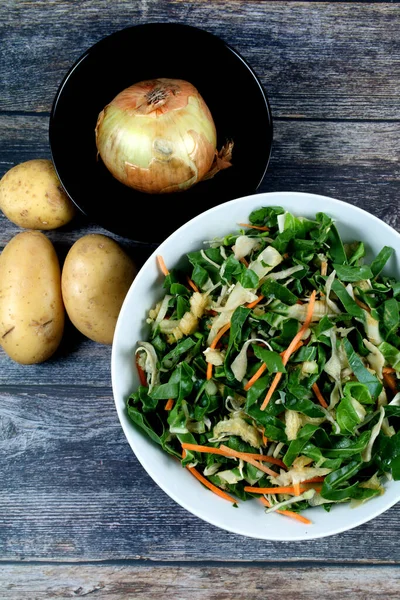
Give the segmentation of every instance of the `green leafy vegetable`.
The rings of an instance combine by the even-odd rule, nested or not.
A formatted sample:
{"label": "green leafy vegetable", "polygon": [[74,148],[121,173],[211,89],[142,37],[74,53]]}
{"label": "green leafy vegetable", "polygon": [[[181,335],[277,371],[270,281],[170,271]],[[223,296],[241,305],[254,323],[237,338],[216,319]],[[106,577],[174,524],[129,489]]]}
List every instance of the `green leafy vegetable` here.
{"label": "green leafy vegetable", "polygon": [[[294,519],[305,509],[321,504],[328,511],[343,502],[356,506],[383,492],[388,478],[400,479],[400,281],[384,272],[395,249],[385,246],[370,262],[368,241],[341,239],[340,228],[330,216],[320,211],[312,218],[296,215],[277,205],[253,210],[245,224],[181,258],[179,270],[173,267],[163,281],[164,298],[145,315],[149,336],[139,343],[135,357],[141,382],[126,400],[126,412],[133,426],[160,446],[160,450],[173,456],[209,484],[237,499],[238,503],[254,499],[253,487],[275,491],[265,495],[268,513],[284,507]],[[187,285],[188,277],[200,290],[196,293]],[[311,488],[298,492],[305,480]],[[318,493],[311,487],[315,481]]]}
{"label": "green leafy vegetable", "polygon": [[364,384],[367,388],[372,398],[376,399],[382,390],[383,386],[382,382],[365,367],[361,358],[354,350],[349,340],[344,338],[343,343],[349,364],[359,382]]}

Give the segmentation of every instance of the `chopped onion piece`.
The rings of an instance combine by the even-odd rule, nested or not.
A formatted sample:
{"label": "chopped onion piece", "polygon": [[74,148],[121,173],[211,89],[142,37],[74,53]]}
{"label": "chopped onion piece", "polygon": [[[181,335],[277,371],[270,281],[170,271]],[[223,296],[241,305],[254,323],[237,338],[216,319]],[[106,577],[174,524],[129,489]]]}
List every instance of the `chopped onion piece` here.
{"label": "chopped onion piece", "polygon": [[281,255],[273,246],[268,246],[261,252],[257,258],[249,264],[249,269],[253,270],[260,279],[264,277],[275,267],[283,261],[283,257]]}
{"label": "chopped onion piece", "polygon": [[363,343],[370,352],[366,357],[368,361],[371,366],[375,371],[379,378],[382,379],[383,375],[382,370],[385,364],[385,359],[383,355],[379,349],[367,339],[363,339]]}
{"label": "chopped onion piece", "polygon": [[273,350],[269,343],[265,340],[260,338],[254,338],[246,341],[243,345],[239,353],[233,361],[230,366],[231,369],[237,381],[241,382],[246,374],[247,368],[247,351],[250,344],[257,342],[265,344],[269,350]]}
{"label": "chopped onion piece", "polygon": [[333,327],[329,330],[329,334],[331,341],[332,350],[331,356],[324,366],[323,370],[335,380],[339,387],[339,391],[340,395],[342,394],[341,387],[341,374],[342,366],[337,349],[336,344],[336,333]]}
{"label": "chopped onion piece", "polygon": [[332,411],[334,407],[338,404],[341,398],[340,387],[341,387],[338,381],[335,381],[335,383],[330,395],[330,403],[328,407],[328,411]]}
{"label": "chopped onion piece", "polygon": [[348,283],[348,284],[345,288],[347,292],[353,300],[355,299],[353,287],[351,283]]}
{"label": "chopped onion piece", "polygon": [[215,474],[219,469],[221,465],[222,464],[217,462],[215,463],[214,463],[204,469],[203,474],[206,476],[211,476]]}
{"label": "chopped onion piece", "polygon": [[159,310],[156,318],[153,324],[153,329],[155,329],[159,323],[163,320],[167,312],[169,302],[172,297],[173,296],[166,294],[163,299]]}
{"label": "chopped onion piece", "polygon": [[329,307],[334,313],[339,314],[341,313],[341,311],[337,305],[330,299],[331,288],[336,275],[336,271],[334,269],[329,276],[326,281],[325,288],[325,295],[326,303]]}
{"label": "chopped onion piece", "polygon": [[303,482],[316,477],[326,476],[333,470],[329,468],[303,466],[300,461],[296,464],[294,463],[292,468],[286,472],[282,470],[278,476],[270,479],[275,484],[273,485],[286,486]]}
{"label": "chopped onion piece", "polygon": [[292,504],[299,502],[303,500],[310,500],[316,493],[314,489],[310,489],[298,496],[295,496],[287,500],[278,503],[273,505],[269,508],[265,508],[265,514],[267,514],[283,508]]}
{"label": "chopped onion piece", "polygon": [[275,280],[284,279],[301,270],[304,268],[302,265],[297,265],[283,270],[282,271],[274,272],[269,273],[267,278],[265,279],[273,279]]}
{"label": "chopped onion piece", "polygon": [[279,455],[284,445],[284,443],[283,442],[279,442],[273,450],[272,455],[275,458],[277,458]]}
{"label": "chopped onion piece", "polygon": [[221,327],[230,322],[234,310],[239,306],[256,300],[258,297],[251,289],[245,288],[238,282],[237,282],[229,295],[223,312],[214,319],[212,325],[207,341],[208,345],[210,345]]}
{"label": "chopped onion piece", "polygon": [[236,242],[232,247],[233,252],[236,259],[239,260],[244,257],[250,254],[251,251],[259,245],[259,240],[256,238],[252,238],[246,235],[242,235],[237,237]]}
{"label": "chopped onion piece", "polygon": [[222,434],[227,434],[239,436],[244,441],[256,448],[260,448],[262,441],[262,437],[255,426],[249,424],[242,417],[233,417],[233,418],[221,420],[214,427],[213,433],[215,438],[216,437]]}
{"label": "chopped onion piece", "polygon": [[287,409],[285,412],[285,431],[288,441],[291,441],[297,439],[297,434],[300,429],[302,425],[302,421],[300,413],[296,411]]}
{"label": "chopped onion piece", "polygon": [[286,210],[283,214],[279,214],[277,217],[277,221],[279,233],[281,233],[284,231],[285,227],[285,223],[286,215],[288,214]]}
{"label": "chopped onion piece", "polygon": [[361,403],[354,398],[350,396],[350,401],[361,423],[363,422],[367,414],[365,409]]}
{"label": "chopped onion piece", "polygon": [[194,292],[191,296],[189,300],[190,306],[191,311],[195,317],[200,318],[202,317],[209,304],[210,300],[209,294],[198,292]]}
{"label": "chopped onion piece", "polygon": [[375,440],[379,434],[381,429],[383,420],[385,416],[385,410],[382,405],[380,408],[380,416],[378,421],[371,431],[371,435],[367,446],[361,454],[361,456],[364,462],[368,462],[371,460],[372,450],[373,445]]}
{"label": "chopped onion piece", "polygon": [[379,345],[383,340],[379,328],[379,322],[375,319],[372,316],[368,311],[363,309],[365,320],[365,327],[368,339],[375,345]]}
{"label": "chopped onion piece", "polygon": [[212,348],[208,348],[203,352],[206,362],[213,365],[214,366],[221,366],[224,364],[225,356],[225,352],[217,349]]}
{"label": "chopped onion piece", "polygon": [[[335,316],[335,313],[328,307],[327,303],[323,300],[316,300],[314,306],[312,318],[312,322],[316,322],[321,320],[325,316]],[[308,307],[308,303],[303,304],[294,304],[290,306],[287,311],[287,316],[291,318],[295,318],[301,322],[304,322],[306,318]]]}
{"label": "chopped onion piece", "polygon": [[237,483],[243,479],[244,478],[240,474],[236,475],[233,470],[227,470],[223,471],[219,471],[217,476],[224,482],[233,485],[237,484]]}
{"label": "chopped onion piece", "polygon": [[145,373],[150,375],[149,390],[149,394],[156,384],[157,386],[159,382],[159,372],[157,368],[157,355],[155,349],[151,343],[144,341],[138,342],[138,347],[135,352],[135,355],[143,350],[146,354],[146,360],[144,366]]}
{"label": "chopped onion piece", "polygon": [[204,388],[206,392],[210,395],[214,395],[217,393],[218,389],[218,388],[214,381],[210,380],[207,380]]}

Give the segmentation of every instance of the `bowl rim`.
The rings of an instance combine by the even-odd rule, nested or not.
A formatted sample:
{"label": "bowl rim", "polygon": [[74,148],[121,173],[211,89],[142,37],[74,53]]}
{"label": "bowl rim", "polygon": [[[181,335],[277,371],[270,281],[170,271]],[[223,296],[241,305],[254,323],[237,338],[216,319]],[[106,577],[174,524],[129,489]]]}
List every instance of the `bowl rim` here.
{"label": "bowl rim", "polygon": [[[390,481],[391,486],[397,487],[396,497],[384,499],[379,508],[374,510],[373,506],[366,516],[356,518],[350,525],[338,526],[327,532],[309,533],[309,530],[284,537],[277,535],[260,535],[247,532],[239,526],[231,527],[221,524],[218,520],[209,515],[205,517],[200,510],[195,510],[168,486],[160,483],[157,477],[157,473],[147,464],[145,459],[137,451],[133,438],[134,429],[124,425],[122,418],[122,413],[117,396],[117,343],[120,331],[123,327],[123,319],[131,298],[148,266],[155,261],[156,256],[162,253],[164,247],[170,244],[184,233],[185,229],[193,226],[196,222],[213,213],[247,201],[259,200],[260,206],[273,205],[267,201],[273,198],[273,204],[277,205],[276,200],[281,197],[284,208],[284,198],[289,195],[296,198],[300,201],[312,198],[313,200],[326,201],[338,207],[344,206],[361,215],[394,234],[398,239],[400,250],[400,233],[375,215],[364,209],[344,201],[329,196],[305,192],[288,191],[262,192],[236,198],[211,208],[190,219],[164,240],[150,255],[139,270],[127,293],[121,308],[116,326],[111,355],[111,376],[114,401],[120,424],[127,440],[135,456],[146,472],[161,489],[179,505],[198,518],[220,529],[249,538],[272,541],[305,541],[329,537],[351,530],[372,520],[385,512],[400,501],[400,481]],[[384,493],[380,498],[386,498]]]}
{"label": "bowl rim", "polygon": [[[256,86],[265,107],[266,122],[266,133],[265,137],[266,155],[264,164],[256,182],[252,184],[255,189],[249,189],[248,194],[253,194],[257,192],[266,175],[271,159],[274,142],[274,122],[270,100],[260,78],[252,66],[234,46],[227,42],[219,35],[201,27],[175,21],[156,21],[139,23],[120,28],[102,37],[84,50],[68,68],[58,86],[52,101],[48,125],[48,136],[51,160],[58,178],[65,192],[81,214],[94,223],[99,225],[110,232],[135,241],[142,244],[146,242],[141,239],[137,239],[126,234],[122,231],[118,231],[118,227],[109,228],[107,222],[107,216],[96,217],[96,209],[88,208],[86,204],[74,195],[67,185],[65,174],[62,173],[62,168],[56,156],[56,143],[55,130],[57,119],[57,107],[68,83],[81,63],[88,57],[122,35],[127,35],[130,31],[133,35],[136,31],[160,27],[164,29],[173,28],[196,32],[196,35],[207,37],[215,43],[223,47],[240,62],[252,78]],[[150,243],[162,243],[154,240]]]}

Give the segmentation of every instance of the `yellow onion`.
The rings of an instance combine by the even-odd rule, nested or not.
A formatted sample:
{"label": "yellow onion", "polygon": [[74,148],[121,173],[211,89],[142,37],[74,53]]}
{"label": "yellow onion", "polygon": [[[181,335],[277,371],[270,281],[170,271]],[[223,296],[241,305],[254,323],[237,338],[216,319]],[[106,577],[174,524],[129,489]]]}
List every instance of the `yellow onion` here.
{"label": "yellow onion", "polygon": [[99,114],[95,130],[97,150],[104,164],[113,176],[122,183],[141,192],[157,194],[175,192],[187,189],[203,179],[213,176],[216,172],[231,165],[230,160],[232,143],[219,154],[216,149],[217,139],[216,127],[211,112],[197,89],[189,82],[178,79],[159,78],[139,82],[121,91]]}

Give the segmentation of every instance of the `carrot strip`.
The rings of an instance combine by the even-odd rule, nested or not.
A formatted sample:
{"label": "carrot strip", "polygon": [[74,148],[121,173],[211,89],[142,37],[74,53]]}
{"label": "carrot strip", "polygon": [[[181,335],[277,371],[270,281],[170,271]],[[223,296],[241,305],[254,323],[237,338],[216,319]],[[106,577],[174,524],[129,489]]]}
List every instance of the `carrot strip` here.
{"label": "carrot strip", "polygon": [[248,458],[253,458],[256,460],[264,462],[269,462],[269,463],[277,465],[287,470],[287,468],[283,461],[272,456],[263,455],[259,454],[245,453],[243,451],[242,455],[243,459]]}
{"label": "carrot strip", "polygon": [[145,372],[141,366],[139,364],[138,360],[136,360],[136,364],[140,382],[141,385],[144,386],[148,387],[148,384]]}
{"label": "carrot strip", "polygon": [[183,449],[203,453],[215,454],[219,455],[226,456],[225,452],[219,448],[215,447],[211,447],[189,443],[182,443],[182,447]]}
{"label": "carrot strip", "polygon": [[[257,371],[246,384],[243,389],[247,392],[253,384],[259,379],[266,369],[267,368],[265,363],[263,363],[259,368]],[[303,344],[303,341],[300,340],[294,348],[293,353],[297,351]],[[285,352],[281,352],[280,354],[283,358],[283,356]],[[247,305],[248,308],[251,305]]]}
{"label": "carrot strip", "polygon": [[[237,502],[233,497],[223,491],[208,480],[198,471],[193,467],[187,465],[187,469],[191,472],[194,477],[209,489],[217,495],[222,498],[232,503],[236,504]],[[186,456],[186,452],[184,449],[182,454],[183,458]]]}
{"label": "carrot strip", "polygon": [[206,379],[209,380],[212,378],[212,371],[213,371],[212,367],[213,367],[212,363],[207,363]]}
{"label": "carrot strip", "polygon": [[168,411],[172,410],[172,409],[174,405],[174,400],[171,398],[170,398],[165,405],[164,409]]}
{"label": "carrot strip", "polygon": [[383,380],[385,385],[389,388],[395,393],[398,391],[397,386],[396,380],[392,373],[387,372],[383,372]]}
{"label": "carrot strip", "polygon": [[166,277],[169,273],[169,271],[166,266],[163,258],[161,255],[157,255],[157,261],[162,272]]}
{"label": "carrot strip", "polygon": [[220,489],[209,481],[202,475],[193,467],[187,466],[188,470],[202,483],[209,489],[222,498],[231,502],[232,503],[236,504],[237,502],[233,497],[227,494]]}
{"label": "carrot strip", "polygon": [[282,372],[277,372],[267,393],[261,406],[261,410],[265,410],[265,409],[269,402],[276,388],[277,387],[282,376]]}
{"label": "carrot strip", "polygon": [[264,297],[261,293],[260,295],[257,299],[252,302],[247,304],[246,307],[248,308],[252,308],[258,304]]}
{"label": "carrot strip", "polygon": [[[228,323],[220,329],[213,340],[209,347],[213,349],[215,349],[218,342],[224,334],[230,327],[230,323]],[[206,376],[207,380],[211,379],[212,377],[212,364],[208,362],[207,367],[207,371]]]}
{"label": "carrot strip", "polygon": [[238,223],[239,226],[255,229],[263,231],[269,231],[269,228],[265,226],[258,226],[246,223]]}
{"label": "carrot strip", "polygon": [[[313,290],[312,294],[311,294],[308,306],[305,320],[298,332],[294,337],[286,350],[283,355],[282,360],[283,364],[286,365],[290,357],[297,345],[305,331],[307,330],[312,319],[315,302],[316,294],[316,290]],[[264,411],[268,404],[282,376],[282,372],[277,372],[260,408]]]}
{"label": "carrot strip", "polygon": [[191,279],[188,275],[187,277],[187,281],[189,285],[195,292],[199,292],[199,290],[196,285]]}
{"label": "carrot strip", "polygon": [[[268,494],[284,494],[299,495],[298,491],[296,492],[295,486],[287,486],[265,487],[261,487],[245,486],[243,490],[251,493]],[[300,494],[305,489],[300,488]]]}
{"label": "carrot strip", "polygon": [[325,478],[324,476],[316,476],[314,477],[309,479],[302,482],[301,481],[301,485],[310,483],[323,482]]}
{"label": "carrot strip", "polygon": [[230,323],[228,323],[222,327],[218,332],[209,347],[215,349],[218,342],[224,334],[230,327]]}
{"label": "carrot strip", "polygon": [[[277,513],[290,517],[299,521],[305,524],[312,524],[312,522],[308,519],[301,515],[292,511],[286,510],[276,510]],[[260,500],[266,507],[270,508],[271,506],[270,502],[266,499],[262,497],[261,496]]]}
{"label": "carrot strip", "polygon": [[328,405],[321,392],[316,382],[312,385],[312,390],[313,390],[319,402],[324,408],[328,408]]}
{"label": "carrot strip", "polygon": [[[231,455],[226,453],[225,446],[219,448],[200,445],[188,443],[182,443],[182,448],[193,451],[221,455],[226,457],[230,457]],[[269,463],[278,465],[286,469],[286,465],[281,460],[274,457],[255,453],[249,453],[241,452],[241,457],[244,457]]]}
{"label": "carrot strip", "polygon": [[322,491],[322,487],[321,485],[317,485],[314,483],[307,483],[303,482],[299,485],[303,486],[301,488],[302,491],[313,489],[318,493],[319,493]]}
{"label": "carrot strip", "polygon": [[293,486],[294,491],[296,496],[300,495],[301,493],[300,483],[295,483]]}
{"label": "carrot strip", "polygon": [[[268,439],[265,435],[265,427],[262,434],[263,442],[264,446],[267,446],[268,440]],[[278,459],[273,459],[276,460],[280,460]],[[284,464],[283,462],[282,464]]]}
{"label": "carrot strip", "polygon": [[[252,377],[246,384],[244,387],[245,392],[246,391],[259,379],[266,369],[267,368],[265,363],[263,363]],[[304,343],[300,340],[296,346],[293,351],[293,353],[297,351],[303,344]],[[285,352],[281,352],[280,355],[283,356]]]}
{"label": "carrot strip", "polygon": [[[304,343],[301,339],[293,350],[292,354],[294,354],[298,349],[304,345]],[[285,353],[285,351],[284,351],[280,353],[280,355],[282,358]]]}
{"label": "carrot strip", "polygon": [[319,493],[322,489],[322,485],[316,485],[315,483],[311,483],[301,482],[302,483],[297,483],[292,486],[279,486],[267,488],[247,486],[244,487],[244,490],[248,492],[264,494],[290,494],[295,496],[299,496],[302,493],[310,489],[315,489],[315,491]]}
{"label": "carrot strip", "polygon": [[258,469],[275,478],[278,474],[272,470],[260,463],[259,460],[255,460],[248,457],[246,453],[235,451],[224,445],[221,445],[220,448],[224,450],[228,456],[230,456],[241,459],[246,462],[253,465]]}
{"label": "carrot strip", "polygon": [[359,306],[368,312],[372,312],[371,311],[370,307],[360,300],[358,299],[356,295],[354,295],[354,299],[357,305]]}
{"label": "carrot strip", "polygon": [[256,372],[248,381],[245,385],[243,389],[247,392],[252,386],[261,376],[264,372],[268,366],[264,363],[262,363],[258,370]]}
{"label": "carrot strip", "polygon": [[310,297],[305,320],[302,326],[289,345],[287,349],[284,354],[283,359],[285,365],[288,361],[290,356],[293,352],[305,331],[307,330],[311,322],[313,314],[316,296],[316,290],[313,291]]}
{"label": "carrot strip", "polygon": [[383,373],[395,373],[395,369],[391,367],[384,367],[382,370]]}
{"label": "carrot strip", "polygon": [[239,263],[240,262],[246,266],[246,269],[249,265],[249,264],[247,260],[243,257],[239,259]]}

